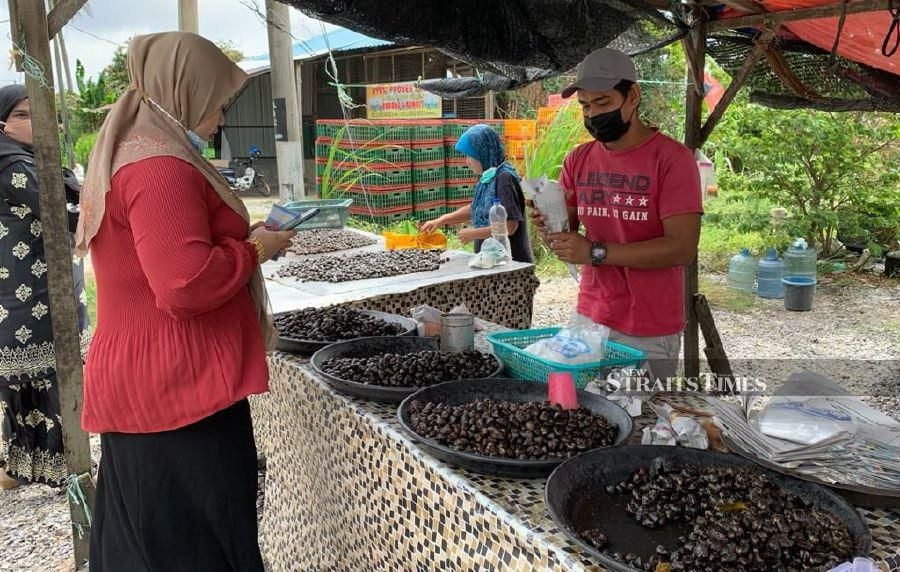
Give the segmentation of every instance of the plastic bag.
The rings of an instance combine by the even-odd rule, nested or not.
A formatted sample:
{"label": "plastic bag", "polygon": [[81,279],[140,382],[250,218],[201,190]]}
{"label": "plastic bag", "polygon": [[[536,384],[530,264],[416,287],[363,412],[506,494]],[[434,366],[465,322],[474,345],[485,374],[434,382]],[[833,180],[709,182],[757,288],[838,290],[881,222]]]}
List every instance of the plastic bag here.
{"label": "plastic bag", "polygon": [[[546,217],[547,229],[552,233],[569,231],[568,207],[566,201],[564,190],[557,182],[550,179],[545,175],[540,178],[534,179],[524,179],[521,183],[522,188],[526,195],[533,203],[536,209]],[[579,280],[577,265],[567,263],[566,266],[573,279]]]}
{"label": "plastic bag", "polygon": [[446,249],[447,245],[447,240],[445,235],[439,230],[432,233],[421,233],[413,226],[413,232],[382,231],[381,235],[385,238],[385,246],[387,250],[418,249]]}
{"label": "plastic bag", "polygon": [[505,264],[507,260],[506,250],[500,242],[493,238],[488,238],[483,242],[479,253],[475,254],[468,262],[469,268],[477,268],[486,269]]}
{"label": "plastic bag", "polygon": [[594,322],[588,318],[576,313],[572,317],[566,327],[553,336],[534,343],[525,348],[525,351],[549,361],[565,364],[580,364],[601,361],[605,358],[605,348],[609,333],[609,328]]}
{"label": "plastic bag", "polygon": [[815,399],[804,399],[775,396],[758,417],[759,429],[763,434],[795,443],[810,445],[832,438],[843,432],[854,434],[857,426],[849,414],[827,407],[826,403],[819,405]]}
{"label": "plastic bag", "polygon": [[428,337],[439,337],[441,328],[441,316],[442,312],[438,309],[428,305],[422,305],[411,308],[411,316],[418,324],[417,332],[419,336]]}

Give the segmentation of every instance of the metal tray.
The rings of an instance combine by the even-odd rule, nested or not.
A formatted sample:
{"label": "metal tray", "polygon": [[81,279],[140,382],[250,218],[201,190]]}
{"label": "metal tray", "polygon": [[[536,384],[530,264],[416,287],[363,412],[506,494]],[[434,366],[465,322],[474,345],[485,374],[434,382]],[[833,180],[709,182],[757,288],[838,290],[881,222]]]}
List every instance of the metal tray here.
{"label": "metal tray", "polygon": [[[424,351],[436,351],[440,349],[439,344],[435,339],[424,337],[369,337],[332,344],[312,355],[311,363],[316,372],[321,376],[333,387],[343,393],[375,401],[394,403],[398,403],[423,388],[413,387],[397,387],[379,386],[335,377],[323,371],[321,366],[326,361],[333,358],[348,357],[365,357],[388,353],[406,354]],[[497,367],[491,377],[495,377],[502,372],[503,364],[494,356]]]}
{"label": "metal tray", "polygon": [[855,546],[855,556],[868,556],[871,549],[871,534],[860,514],[846,501],[825,487],[785,476],[761,467],[737,455],[712,452],[673,446],[626,446],[617,448],[589,451],[566,461],[552,473],[546,484],[545,499],[550,515],[560,529],[587,552],[599,560],[610,570],[626,572],[640,572],[635,568],[616,560],[593,547],[578,536],[577,530],[589,527],[599,528],[608,538],[615,552],[636,554],[645,561],[655,552],[655,548],[659,543],[672,550],[677,538],[688,532],[686,523],[670,524],[651,530],[640,525],[625,510],[629,495],[610,495],[605,492],[605,486],[617,484],[640,468],[650,468],[652,462],[658,458],[669,460],[677,466],[692,465],[714,465],[751,468],[766,475],[782,487],[811,502],[814,506],[832,513],[847,524]]}
{"label": "metal tray", "polygon": [[[516,478],[534,478],[546,476],[565,459],[525,460],[496,457],[461,451],[443,445],[432,439],[422,437],[413,430],[408,407],[414,401],[438,402],[450,405],[459,405],[481,399],[488,399],[519,402],[546,401],[547,395],[547,384],[504,378],[452,381],[422,389],[404,400],[398,411],[398,419],[405,430],[425,449],[440,460],[477,472]],[[619,432],[613,447],[624,442],[632,431],[632,419],[624,409],[601,396],[579,390],[577,394],[580,405],[603,417],[618,427]]]}
{"label": "metal tray", "polygon": [[[321,349],[333,344],[348,340],[325,341],[303,340],[278,335],[276,349],[284,352],[303,355],[310,355]],[[410,318],[398,315],[368,310],[361,310],[362,313],[381,319],[386,322],[399,324],[405,328],[404,332],[398,336],[417,336],[417,323]],[[277,314],[276,317],[288,313]]]}

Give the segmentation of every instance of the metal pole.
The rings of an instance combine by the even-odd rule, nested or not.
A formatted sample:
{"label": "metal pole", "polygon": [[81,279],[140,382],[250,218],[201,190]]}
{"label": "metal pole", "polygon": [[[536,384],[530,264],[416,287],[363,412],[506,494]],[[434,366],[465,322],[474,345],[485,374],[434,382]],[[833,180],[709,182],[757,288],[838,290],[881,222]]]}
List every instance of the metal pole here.
{"label": "metal pole", "polygon": [[279,198],[283,201],[302,199],[305,195],[302,137],[298,91],[299,80],[295,76],[289,7],[275,0],[266,0],[266,7],[272,91],[276,138],[276,154],[279,184]]}

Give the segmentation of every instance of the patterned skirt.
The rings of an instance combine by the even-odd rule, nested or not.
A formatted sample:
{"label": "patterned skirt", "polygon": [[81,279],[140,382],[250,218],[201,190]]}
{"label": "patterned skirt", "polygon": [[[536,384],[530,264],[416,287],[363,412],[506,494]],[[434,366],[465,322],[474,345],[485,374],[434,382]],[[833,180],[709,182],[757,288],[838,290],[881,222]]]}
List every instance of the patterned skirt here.
{"label": "patterned skirt", "polygon": [[0,384],[0,425],[2,432],[0,439],[0,465],[11,476],[29,481],[59,486],[65,482],[67,470],[64,454],[60,410],[55,375],[47,379],[4,386]]}

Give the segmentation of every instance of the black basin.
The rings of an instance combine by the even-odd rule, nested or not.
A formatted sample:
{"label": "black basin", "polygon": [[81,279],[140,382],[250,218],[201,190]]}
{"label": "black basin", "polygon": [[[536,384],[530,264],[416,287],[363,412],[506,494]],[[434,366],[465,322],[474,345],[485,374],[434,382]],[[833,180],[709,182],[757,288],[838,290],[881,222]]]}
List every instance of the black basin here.
{"label": "black basin", "polygon": [[[434,338],[420,337],[388,337],[370,337],[335,343],[318,351],[312,356],[311,363],[316,372],[321,376],[333,387],[343,393],[375,401],[394,403],[399,403],[422,388],[414,387],[397,387],[379,386],[336,377],[323,371],[322,364],[331,358],[352,357],[368,357],[387,353],[406,354],[424,351],[439,351],[439,344]],[[494,356],[497,367],[492,376],[497,376],[502,372],[503,364]]]}
{"label": "black basin", "polygon": [[605,492],[605,486],[618,484],[639,468],[649,468],[655,459],[660,458],[670,461],[676,466],[692,465],[748,467],[766,475],[785,489],[811,502],[814,506],[831,513],[847,524],[855,547],[855,556],[868,556],[871,549],[871,533],[859,513],[846,501],[824,487],[767,470],[737,455],[717,453],[674,446],[627,446],[590,451],[569,459],[558,467],[548,479],[545,491],[545,501],[551,516],[560,529],[610,570],[629,572],[638,570],[603,553],[582,540],[575,531],[587,528],[597,528],[608,537],[611,551],[625,554],[631,552],[645,561],[653,554],[657,545],[661,544],[670,550],[676,548],[677,537],[687,534],[687,526],[683,524],[668,524],[652,530],[642,527],[625,510],[629,495],[610,495]]}
{"label": "black basin", "polygon": [[[303,340],[281,336],[279,335],[277,342],[276,349],[284,352],[303,355],[310,355],[323,348],[335,343],[335,341],[325,341]],[[368,310],[361,310],[362,313],[378,318],[386,322],[400,324],[404,329],[400,336],[417,336],[417,324],[414,320],[398,315]]]}
{"label": "black basin", "polygon": [[[398,418],[403,427],[421,446],[438,459],[477,472],[516,478],[536,478],[548,475],[564,459],[525,460],[495,457],[460,451],[443,445],[432,439],[422,437],[413,430],[408,407],[414,401],[438,402],[450,405],[460,405],[476,400],[487,399],[518,402],[545,401],[547,396],[547,384],[504,378],[494,378],[483,380],[464,380],[448,382],[422,389],[404,400],[398,411]],[[603,397],[583,391],[577,391],[579,404],[618,427],[618,433],[614,446],[623,443],[632,431],[632,419],[624,409]]]}

